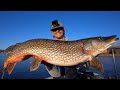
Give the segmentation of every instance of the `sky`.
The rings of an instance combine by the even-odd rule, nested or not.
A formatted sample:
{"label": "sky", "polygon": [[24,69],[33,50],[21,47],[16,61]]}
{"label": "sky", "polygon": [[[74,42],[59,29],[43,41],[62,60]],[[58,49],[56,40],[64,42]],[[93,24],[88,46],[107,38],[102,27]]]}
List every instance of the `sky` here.
{"label": "sky", "polygon": [[[57,19],[59,21],[63,23],[65,30],[65,36],[70,40],[74,40],[92,37],[99,36],[104,36],[117,35],[119,39],[120,37],[120,11],[0,11],[0,49],[5,49],[11,45],[25,41],[31,39],[39,38],[54,39],[50,30],[51,24],[52,21]],[[119,41],[114,45],[120,46],[120,41]]]}

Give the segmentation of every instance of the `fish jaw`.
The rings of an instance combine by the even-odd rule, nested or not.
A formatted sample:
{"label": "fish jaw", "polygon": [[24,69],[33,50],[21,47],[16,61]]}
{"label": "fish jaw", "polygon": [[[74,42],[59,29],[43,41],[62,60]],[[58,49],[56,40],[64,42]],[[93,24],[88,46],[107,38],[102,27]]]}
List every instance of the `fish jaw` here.
{"label": "fish jaw", "polygon": [[100,53],[101,54],[109,53],[108,52],[107,48],[108,49],[109,48],[120,39],[115,36],[117,35],[114,35],[107,38],[109,39],[106,41],[106,44],[104,48],[102,49],[98,49],[98,50]]}
{"label": "fish jaw", "polygon": [[90,55],[95,56],[99,55],[100,54],[108,53],[108,50],[107,49],[111,47],[113,44],[119,40],[119,37],[118,39],[116,35],[111,35],[113,36],[105,37],[99,37],[87,39],[83,41],[84,47],[83,48],[84,52]]}

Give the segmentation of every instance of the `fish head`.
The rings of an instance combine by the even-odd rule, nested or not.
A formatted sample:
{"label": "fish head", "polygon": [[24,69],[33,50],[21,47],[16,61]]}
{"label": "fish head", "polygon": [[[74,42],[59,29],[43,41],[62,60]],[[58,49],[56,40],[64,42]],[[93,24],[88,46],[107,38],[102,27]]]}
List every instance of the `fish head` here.
{"label": "fish head", "polygon": [[116,42],[120,39],[116,37],[118,36],[114,35],[111,35],[113,36],[101,37],[103,36],[96,37],[85,39],[83,40],[84,44],[84,51],[89,52],[91,53],[89,54],[93,54],[91,55],[95,56],[102,53],[107,52],[106,50],[110,47]]}

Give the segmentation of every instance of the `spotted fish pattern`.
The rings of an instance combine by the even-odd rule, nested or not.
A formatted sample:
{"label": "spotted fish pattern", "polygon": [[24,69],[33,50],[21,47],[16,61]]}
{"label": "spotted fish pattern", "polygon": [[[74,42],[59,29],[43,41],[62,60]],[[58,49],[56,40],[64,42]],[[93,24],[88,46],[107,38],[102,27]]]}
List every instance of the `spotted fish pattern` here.
{"label": "spotted fish pattern", "polygon": [[[76,65],[82,62],[90,61],[94,61],[97,59],[92,59],[96,56],[102,53],[114,43],[119,39],[115,36],[117,35],[112,35],[114,36],[104,37],[95,37],[83,39],[71,41],[61,41],[57,40],[43,39],[36,39],[28,40],[19,44],[15,45],[15,47],[9,48],[6,60],[5,59],[3,67],[2,70],[3,73],[5,69],[8,68],[8,73],[10,74],[12,71],[17,62],[19,62],[23,60],[32,56],[36,60],[43,60],[48,63],[60,66],[69,66]],[[96,63],[98,64],[100,62],[93,63],[95,62],[91,62],[95,65],[93,66],[97,66]],[[100,67],[98,67],[100,70],[101,64]],[[39,64],[38,65],[39,67]]]}
{"label": "spotted fish pattern", "polygon": [[[21,44],[16,46],[13,51],[9,54],[8,53],[8,57],[9,55],[8,60],[9,58],[14,60],[15,62],[16,60],[16,56],[22,58],[22,56],[28,55],[32,55],[37,57],[42,60],[46,60],[44,61],[57,65],[69,66],[72,65],[77,64],[78,59],[82,59],[80,58],[86,55],[82,52],[81,48],[82,50],[82,43],[79,41],[59,41],[55,40],[43,39],[33,39],[22,43]],[[11,57],[12,55],[12,58]]]}

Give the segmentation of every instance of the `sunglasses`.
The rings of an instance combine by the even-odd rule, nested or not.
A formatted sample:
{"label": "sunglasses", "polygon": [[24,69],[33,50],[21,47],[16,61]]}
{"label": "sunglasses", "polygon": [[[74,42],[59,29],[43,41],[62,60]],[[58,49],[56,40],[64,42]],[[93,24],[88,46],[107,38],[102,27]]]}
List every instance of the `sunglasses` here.
{"label": "sunglasses", "polygon": [[59,28],[51,29],[51,31],[62,30],[63,30],[63,27],[57,27]]}

